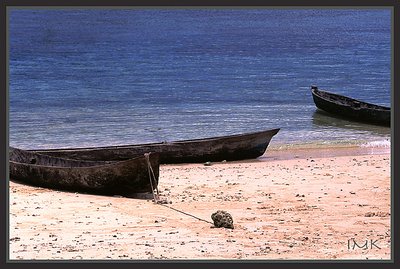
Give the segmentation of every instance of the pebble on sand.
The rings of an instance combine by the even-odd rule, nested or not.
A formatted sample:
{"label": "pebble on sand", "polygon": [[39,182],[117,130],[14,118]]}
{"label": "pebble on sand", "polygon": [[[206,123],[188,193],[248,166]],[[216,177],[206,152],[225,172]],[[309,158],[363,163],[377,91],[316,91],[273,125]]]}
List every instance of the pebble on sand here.
{"label": "pebble on sand", "polygon": [[214,226],[218,228],[220,227],[231,228],[229,229],[234,229],[233,223],[233,219],[231,215],[227,212],[226,211],[218,210],[218,211],[212,214],[211,217],[214,222]]}

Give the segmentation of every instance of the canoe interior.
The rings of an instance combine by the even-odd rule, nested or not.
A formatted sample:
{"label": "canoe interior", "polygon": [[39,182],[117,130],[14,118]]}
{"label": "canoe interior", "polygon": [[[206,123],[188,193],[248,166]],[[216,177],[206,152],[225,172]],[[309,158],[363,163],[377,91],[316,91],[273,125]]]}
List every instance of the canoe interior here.
{"label": "canoe interior", "polygon": [[104,165],[112,163],[111,161],[89,161],[69,159],[57,157],[50,156],[43,154],[32,152],[10,147],[9,154],[9,160],[13,162],[27,164],[42,166],[53,167],[87,167]]}
{"label": "canoe interior", "polygon": [[361,101],[355,99],[340,95],[324,91],[318,89],[314,89],[313,92],[314,94],[319,96],[319,97],[328,101],[334,102],[341,105],[346,106],[350,106],[362,108],[368,108],[378,110],[386,111],[390,111],[390,108],[388,107],[377,105]]}

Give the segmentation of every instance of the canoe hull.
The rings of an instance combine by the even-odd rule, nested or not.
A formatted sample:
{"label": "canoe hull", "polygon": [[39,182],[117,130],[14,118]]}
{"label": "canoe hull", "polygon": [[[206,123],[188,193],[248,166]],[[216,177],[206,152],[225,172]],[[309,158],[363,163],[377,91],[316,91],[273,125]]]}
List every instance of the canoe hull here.
{"label": "canoe hull", "polygon": [[[150,183],[150,180],[147,159],[143,156],[124,161],[110,163],[67,160],[15,149],[10,149],[10,179],[19,181],[37,186],[55,189],[82,192],[101,194],[114,194],[125,195],[133,193],[153,191],[151,185],[155,188],[158,184],[159,171],[158,154],[150,154],[149,159],[154,175],[155,180]],[[22,163],[21,154],[23,159],[28,161]],[[31,163],[33,159],[35,164]]]}
{"label": "canoe hull", "polygon": [[314,102],[317,107],[318,108],[327,112],[334,115],[351,120],[385,126],[390,126],[390,108],[376,105],[364,102],[354,99],[320,90],[316,87],[312,87],[311,89]]}
{"label": "canoe hull", "polygon": [[117,146],[90,148],[59,149],[37,150],[32,151],[48,155],[79,160],[103,161],[108,160],[116,161],[125,160],[142,154],[145,152],[156,152],[160,154],[159,158],[161,163],[165,164],[178,163],[195,163],[211,161],[230,161],[256,158],[264,154],[273,136],[278,133],[279,129],[271,130],[253,133],[203,139],[189,140],[166,143],[158,143],[135,145]]}

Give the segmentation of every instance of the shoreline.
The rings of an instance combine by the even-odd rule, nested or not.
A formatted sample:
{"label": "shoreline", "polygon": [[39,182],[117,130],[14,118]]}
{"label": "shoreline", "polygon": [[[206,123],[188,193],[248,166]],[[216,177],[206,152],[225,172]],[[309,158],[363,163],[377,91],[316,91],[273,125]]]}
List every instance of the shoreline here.
{"label": "shoreline", "polygon": [[[152,194],[138,194],[135,198],[102,196],[59,191],[24,185],[10,181],[10,260],[28,259],[147,260],[169,259],[176,260],[270,260],[311,259],[334,260],[357,259],[390,259],[391,246],[390,233],[390,153],[381,153],[377,148],[373,150],[356,147],[346,147],[339,149],[314,149],[267,150],[264,156],[255,160],[228,162],[213,162],[209,167],[202,164],[176,164],[161,165],[159,183],[160,198],[170,203],[163,205],[152,203]],[[225,210],[233,216],[234,229],[212,228],[210,215],[217,210]],[[365,249],[347,247],[354,242],[359,243],[375,239],[378,247]]]}
{"label": "shoreline", "polygon": [[324,158],[344,156],[354,156],[391,154],[391,148],[383,147],[369,147],[358,145],[343,144],[335,146],[331,145],[327,146],[322,145],[318,146],[300,147],[272,147],[271,149],[267,149],[265,153],[257,159],[262,161],[275,160],[288,160],[293,159],[316,158]]}

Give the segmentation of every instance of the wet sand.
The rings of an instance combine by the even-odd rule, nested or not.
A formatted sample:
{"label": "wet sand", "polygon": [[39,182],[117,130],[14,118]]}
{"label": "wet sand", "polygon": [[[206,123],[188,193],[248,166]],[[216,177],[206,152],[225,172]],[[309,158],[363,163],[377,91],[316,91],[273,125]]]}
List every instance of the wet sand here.
{"label": "wet sand", "polygon": [[[266,155],[257,161],[211,163],[210,167],[201,164],[162,165],[160,169],[159,197],[168,204],[153,204],[151,194],[138,195],[134,198],[101,196],[57,191],[10,182],[10,243],[9,256],[11,260],[49,259],[124,260],[135,259],[218,260],[325,259],[390,259],[391,248],[390,233],[390,157],[389,153],[353,152],[349,149],[343,151],[330,149],[321,155],[322,150],[298,152],[267,151]],[[218,210],[225,210],[233,216],[234,229],[213,228],[211,214]]]}

